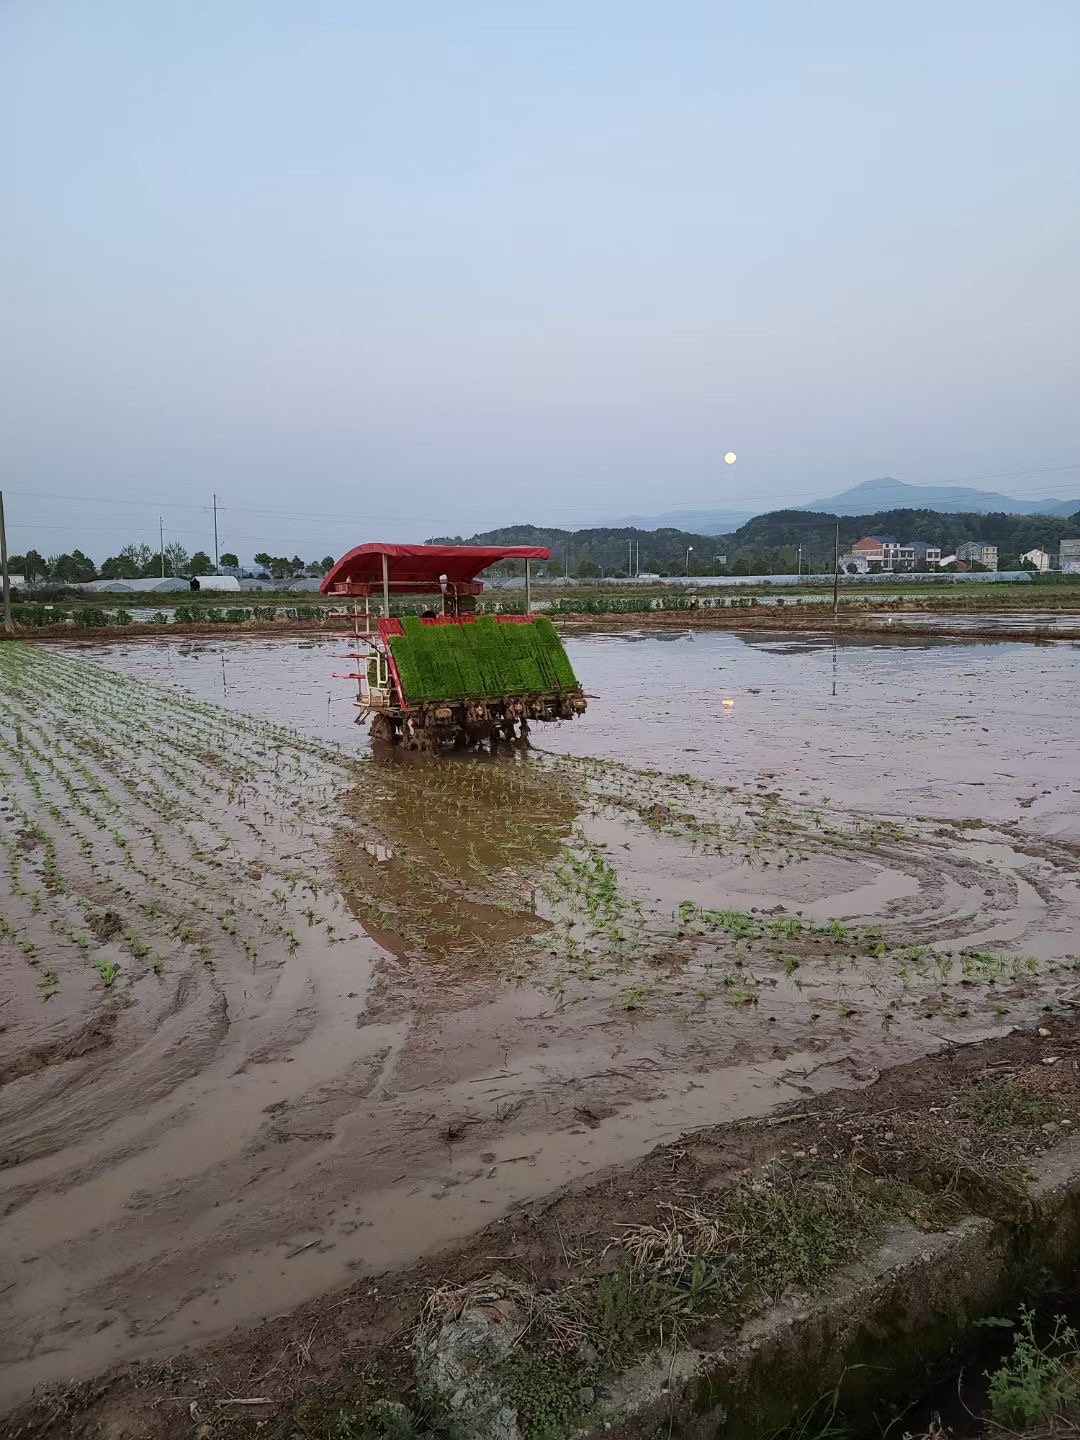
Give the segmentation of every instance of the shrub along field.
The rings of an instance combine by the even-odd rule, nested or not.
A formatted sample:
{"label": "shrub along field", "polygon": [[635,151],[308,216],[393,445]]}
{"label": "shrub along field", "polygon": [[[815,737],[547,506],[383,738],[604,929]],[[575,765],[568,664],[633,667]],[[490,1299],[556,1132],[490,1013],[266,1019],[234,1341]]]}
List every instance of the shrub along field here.
{"label": "shrub along field", "polygon": [[[12,606],[16,627],[29,633],[55,626],[80,629],[172,624],[193,625],[329,624],[329,601],[307,593],[287,595],[244,594],[244,604],[222,604],[218,598],[181,595],[167,610],[125,599],[125,604],[82,604],[60,599],[54,605],[19,599]],[[644,615],[658,610],[690,617],[694,614],[781,608],[792,618],[797,611],[813,618],[831,605],[832,593],[830,585],[780,586],[756,583],[735,588],[690,590],[676,585],[621,588],[579,585],[538,587],[533,594],[533,610],[554,615]],[[954,583],[899,583],[885,576],[873,584],[841,585],[840,602],[849,618],[864,611],[914,606],[937,612],[1028,610],[1080,613],[1080,578],[1046,575],[1020,582]],[[525,593],[514,590],[492,590],[480,599],[479,613],[523,614]],[[393,601],[394,615],[418,615],[430,603],[425,598]]]}

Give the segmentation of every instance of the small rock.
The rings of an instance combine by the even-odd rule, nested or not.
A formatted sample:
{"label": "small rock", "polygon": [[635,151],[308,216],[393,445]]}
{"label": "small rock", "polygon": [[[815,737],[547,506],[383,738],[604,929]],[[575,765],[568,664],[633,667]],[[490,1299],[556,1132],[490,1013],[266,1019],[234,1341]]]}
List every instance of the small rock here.
{"label": "small rock", "polygon": [[1042,1125],[1041,1128],[1044,1133],[1051,1134],[1055,1132],[1057,1128],[1057,1124],[1052,1121]]}
{"label": "small rock", "polygon": [[577,1358],[584,1366],[596,1366],[599,1362],[599,1355],[597,1349],[587,1342],[583,1342],[577,1352]]}
{"label": "small rock", "polygon": [[1051,1066],[1056,1065],[1059,1061],[1060,1057],[1056,1056],[1047,1056],[1042,1058],[1042,1064],[1045,1066]]}
{"label": "small rock", "polygon": [[1040,1027],[1038,1030],[1038,1035],[1042,1038],[1050,1038],[1051,1032],[1047,1027]]}
{"label": "small rock", "polygon": [[1072,1125],[1072,1121],[1067,1118],[1062,1118],[1058,1123],[1063,1127],[1069,1127]]}
{"label": "small rock", "polygon": [[596,1396],[594,1387],[586,1386],[581,1388],[579,1395],[579,1401],[583,1409],[589,1409],[595,1404]]}
{"label": "small rock", "polygon": [[886,1131],[883,1136],[884,1141],[890,1141],[894,1140],[895,1136],[893,1131]]}

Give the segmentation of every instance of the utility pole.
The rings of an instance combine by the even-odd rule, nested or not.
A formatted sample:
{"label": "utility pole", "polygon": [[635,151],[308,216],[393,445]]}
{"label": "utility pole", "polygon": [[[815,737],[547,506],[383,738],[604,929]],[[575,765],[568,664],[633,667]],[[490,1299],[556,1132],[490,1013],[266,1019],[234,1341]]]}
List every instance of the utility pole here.
{"label": "utility pole", "polygon": [[833,618],[835,623],[838,618],[839,565],[839,522],[837,522],[835,531],[834,554],[834,575],[833,598]]}
{"label": "utility pole", "polygon": [[218,533],[217,514],[217,499],[216,492],[213,496],[213,518],[214,540],[214,558],[215,570],[220,569],[219,558]]}
{"label": "utility pole", "polygon": [[633,569],[633,541],[631,538],[628,542],[629,551],[628,556],[628,578],[632,577]]}
{"label": "utility pole", "polygon": [[0,572],[2,572],[2,584],[4,627],[4,633],[9,638],[13,638],[14,632],[10,595],[10,584],[3,502],[3,494],[0,490]]}
{"label": "utility pole", "polygon": [[163,518],[159,516],[159,545],[160,575],[163,580],[165,577],[165,563],[163,533]]}

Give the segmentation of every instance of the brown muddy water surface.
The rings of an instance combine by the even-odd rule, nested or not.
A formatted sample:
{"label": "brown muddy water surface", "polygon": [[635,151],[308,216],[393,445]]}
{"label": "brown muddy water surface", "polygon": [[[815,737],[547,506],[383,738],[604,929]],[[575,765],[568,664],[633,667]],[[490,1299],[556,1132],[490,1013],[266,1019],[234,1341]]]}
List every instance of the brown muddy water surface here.
{"label": "brown muddy water surface", "polygon": [[333,641],[256,639],[0,648],[0,914],[0,1395],[13,1401],[35,1385],[209,1338],[465,1236],[514,1206],[686,1132],[832,1087],[865,1084],[885,1067],[948,1043],[1003,1032],[1078,984],[1077,647],[868,639],[838,644],[747,633],[577,635],[569,649],[593,700],[582,721],[537,732],[535,751],[451,761],[373,753],[353,717]]}

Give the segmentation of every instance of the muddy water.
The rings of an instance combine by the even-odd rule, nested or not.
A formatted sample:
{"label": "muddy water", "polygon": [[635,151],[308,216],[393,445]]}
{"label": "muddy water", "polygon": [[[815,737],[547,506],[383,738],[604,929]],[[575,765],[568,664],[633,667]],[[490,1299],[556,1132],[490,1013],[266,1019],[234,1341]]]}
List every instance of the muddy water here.
{"label": "muddy water", "polygon": [[1047,646],[916,637],[822,639],[684,632],[665,636],[602,636],[572,644],[575,663],[599,698],[591,703],[586,723],[537,742],[560,750],[642,760],[742,785],[767,784],[797,798],[824,797],[865,812],[1006,821],[1080,842],[1080,761],[1073,743],[1080,679],[1080,645],[1065,642]]}
{"label": "muddy water", "polygon": [[1079,782],[1072,707],[1080,650],[910,641],[841,646],[715,634],[573,639],[573,661],[595,698],[582,722],[539,732],[542,754],[448,763],[371,754],[333,670],[346,668],[325,641],[172,642],[77,648],[12,681],[0,760],[7,778],[0,830],[20,856],[4,902],[3,985],[16,1013],[0,1035],[0,1347],[5,1398],[38,1383],[205,1339],[470,1232],[516,1204],[686,1131],[838,1084],[864,1084],[884,1065],[948,1042],[997,1032],[1074,985],[1080,903],[1072,838]]}
{"label": "muddy water", "polygon": [[1080,629],[1080,618],[1075,611],[996,610],[987,612],[968,611],[959,613],[943,611],[900,613],[887,612],[872,614],[871,618],[889,628],[910,629],[932,628],[951,631],[961,636],[970,631],[996,631],[1007,636],[1010,632],[1042,630],[1061,633],[1065,636],[1076,638]]}
{"label": "muddy water", "polygon": [[[1080,832],[1080,769],[1072,730],[1080,684],[1080,644],[985,643],[915,636],[826,638],[771,636],[757,632],[571,634],[566,644],[592,699],[584,721],[538,729],[535,744],[558,753],[605,756],[742,785],[766,782],[798,798],[830,797],[859,810],[1007,820]],[[367,747],[354,724],[348,683],[331,677],[347,668],[332,641],[304,639],[274,641],[122,643],[78,648],[137,678],[184,688],[239,711],[260,711],[315,736],[333,736],[366,755]],[[923,616],[894,617],[914,624]]]}

